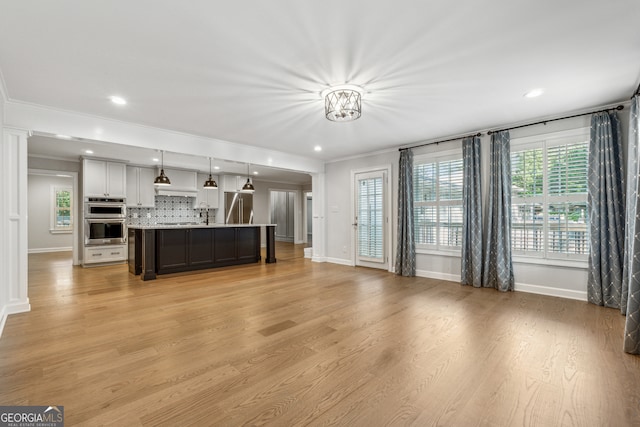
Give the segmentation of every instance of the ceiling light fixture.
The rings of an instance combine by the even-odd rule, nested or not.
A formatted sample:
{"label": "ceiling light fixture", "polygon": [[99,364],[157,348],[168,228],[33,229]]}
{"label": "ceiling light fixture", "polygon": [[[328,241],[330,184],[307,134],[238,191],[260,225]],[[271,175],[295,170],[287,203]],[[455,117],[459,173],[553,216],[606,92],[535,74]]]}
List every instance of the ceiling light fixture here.
{"label": "ceiling light fixture", "polygon": [[208,190],[212,189],[216,189],[219,187],[218,186],[215,180],[213,180],[212,175],[212,163],[211,165],[212,160],[210,156],[209,158],[209,165],[210,167],[209,176],[208,180],[206,180],[203,186],[203,188]]}
{"label": "ceiling light fixture", "polygon": [[361,103],[363,91],[361,87],[353,85],[340,85],[328,88],[322,91],[321,95],[325,102],[325,116],[328,120],[340,122],[357,120],[361,115]]}
{"label": "ceiling light fixture", "polygon": [[85,152],[87,154],[93,154],[94,152],[92,150],[86,149]]}
{"label": "ceiling light fixture", "polygon": [[110,96],[109,98],[111,101],[112,102],[118,105],[126,105],[127,103],[127,102],[124,98],[117,96]]}
{"label": "ceiling light fixture", "polygon": [[537,89],[533,89],[524,94],[524,97],[529,98],[534,98],[539,96],[543,94],[544,92],[544,90],[540,88],[535,88]]}
{"label": "ceiling light fixture", "polygon": [[320,146],[315,146],[314,149],[314,151],[318,152],[322,151],[322,147]]}
{"label": "ceiling light fixture", "polygon": [[253,185],[250,180],[250,166],[251,165],[247,164],[247,181],[242,188],[242,192],[253,193],[254,193],[255,189]]}
{"label": "ceiling light fixture", "polygon": [[161,151],[161,170],[160,175],[156,177],[154,181],[154,185],[161,186],[167,186],[171,185],[170,179],[165,175],[164,168],[164,151]]}

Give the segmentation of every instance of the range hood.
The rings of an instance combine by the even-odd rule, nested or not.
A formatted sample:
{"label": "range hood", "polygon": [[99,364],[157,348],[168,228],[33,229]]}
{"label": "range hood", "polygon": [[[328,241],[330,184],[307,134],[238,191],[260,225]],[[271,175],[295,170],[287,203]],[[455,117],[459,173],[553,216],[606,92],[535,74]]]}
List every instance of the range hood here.
{"label": "range hood", "polygon": [[197,195],[197,191],[185,190],[165,188],[160,189],[156,189],[156,194],[162,196],[185,197],[191,197],[195,198]]}

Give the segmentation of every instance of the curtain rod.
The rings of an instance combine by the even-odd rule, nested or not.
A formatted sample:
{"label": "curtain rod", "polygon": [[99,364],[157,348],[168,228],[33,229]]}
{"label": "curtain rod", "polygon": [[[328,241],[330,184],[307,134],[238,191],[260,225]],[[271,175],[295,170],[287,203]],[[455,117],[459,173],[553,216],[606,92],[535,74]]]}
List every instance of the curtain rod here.
{"label": "curtain rod", "polygon": [[410,149],[436,144],[453,141],[458,140],[460,140],[471,137],[479,137],[482,135],[479,131],[477,134],[464,136],[442,140],[416,145],[408,147],[399,148],[398,150],[400,151],[404,151]]}
{"label": "curtain rod", "polygon": [[498,130],[488,131],[487,134],[489,135],[503,131],[521,128],[541,124],[546,124],[550,122],[583,116],[603,112],[607,112],[613,110],[624,110],[624,105],[618,105],[618,106],[610,108],[597,111],[579,114],[562,117],[553,119],[545,120],[533,123],[526,124],[502,129]]}

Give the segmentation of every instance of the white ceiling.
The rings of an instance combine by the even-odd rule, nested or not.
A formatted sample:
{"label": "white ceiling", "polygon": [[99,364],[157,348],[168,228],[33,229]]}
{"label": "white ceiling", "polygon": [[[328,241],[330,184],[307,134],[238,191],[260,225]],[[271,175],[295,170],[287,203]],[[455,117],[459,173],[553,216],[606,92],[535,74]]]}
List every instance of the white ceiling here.
{"label": "white ceiling", "polygon": [[[523,1],[504,0],[412,1],[353,0],[349,1],[251,0],[228,2],[205,0],[182,2],[150,0],[94,2],[83,0],[34,1],[0,0],[0,67],[9,100],[53,107],[328,160],[371,152],[410,143],[493,128],[628,100],[639,83],[640,69],[640,0],[553,0]],[[352,83],[365,88],[361,118],[355,122],[336,123],[325,120],[320,92],[330,84]],[[546,89],[542,97],[527,100],[522,94],[537,86]],[[110,94],[126,97],[128,105],[120,107],[107,101]],[[313,151],[315,144],[324,147],[320,154]]]}

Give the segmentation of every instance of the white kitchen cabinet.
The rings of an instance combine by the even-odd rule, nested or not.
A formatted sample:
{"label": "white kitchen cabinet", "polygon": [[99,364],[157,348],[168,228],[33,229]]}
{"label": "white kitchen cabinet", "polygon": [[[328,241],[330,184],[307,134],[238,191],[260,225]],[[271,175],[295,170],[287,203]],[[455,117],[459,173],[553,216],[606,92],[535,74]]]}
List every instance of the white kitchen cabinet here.
{"label": "white kitchen cabinet", "polygon": [[[204,189],[203,186],[205,181],[208,180],[209,174],[198,174],[198,186],[199,184],[197,195],[194,204],[194,208],[199,209],[217,209],[219,206],[219,202],[218,198],[219,190],[217,189]],[[213,179],[218,183],[218,177],[213,174]]]}
{"label": "white kitchen cabinet", "polygon": [[128,250],[127,245],[110,245],[108,246],[85,246],[84,251],[83,265],[106,263],[125,262],[127,259]]}
{"label": "white kitchen cabinet", "polygon": [[126,197],[126,165],[123,163],[103,161],[102,160],[84,159],[83,164],[83,193],[85,197]]}
{"label": "white kitchen cabinet", "polygon": [[154,168],[150,168],[127,166],[126,171],[126,203],[128,207],[138,207],[155,208],[155,192],[154,183],[156,172]]}
{"label": "white kitchen cabinet", "polygon": [[[168,190],[175,191],[191,191],[195,192],[198,190],[197,175],[197,171],[191,171],[176,169],[164,168],[165,174],[171,181],[171,185],[165,188]],[[157,173],[159,176],[160,172],[160,168],[158,168]]]}
{"label": "white kitchen cabinet", "polygon": [[246,176],[228,175],[221,175],[219,185],[223,191],[228,192],[237,192],[242,190],[242,188],[246,182],[247,178]]}

